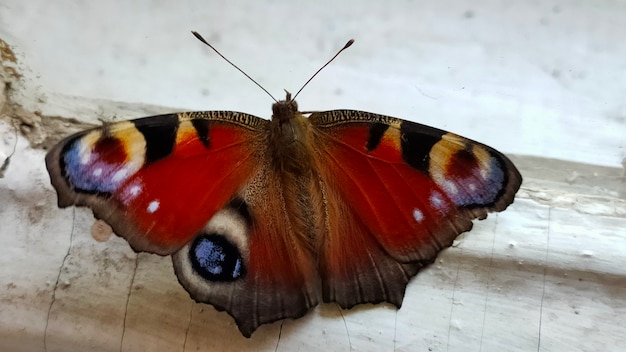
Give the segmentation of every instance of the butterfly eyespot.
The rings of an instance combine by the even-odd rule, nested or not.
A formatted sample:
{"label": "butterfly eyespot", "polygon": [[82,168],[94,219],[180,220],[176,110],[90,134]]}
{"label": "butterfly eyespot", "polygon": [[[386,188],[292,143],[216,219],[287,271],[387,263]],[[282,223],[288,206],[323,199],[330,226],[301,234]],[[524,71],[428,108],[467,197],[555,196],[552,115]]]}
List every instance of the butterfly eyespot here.
{"label": "butterfly eyespot", "polygon": [[248,238],[252,223],[252,216],[245,201],[239,198],[235,198],[222,209],[215,213],[206,225],[195,238],[184,246],[172,256],[175,271],[180,282],[190,293],[195,300],[204,300],[205,295],[220,286],[235,282],[241,282],[246,276],[249,259],[249,243]]}
{"label": "butterfly eyespot", "polygon": [[195,272],[207,280],[215,282],[222,282],[233,281],[245,276],[245,268],[241,254],[235,245],[219,234],[199,235],[193,242],[189,251],[189,259]]}
{"label": "butterfly eyespot", "polygon": [[[112,193],[133,174],[137,172],[144,164],[145,140],[137,130],[131,129],[126,139],[116,135],[117,131],[110,131],[108,136],[101,131],[94,131],[81,135],[67,143],[64,148],[59,163],[67,182],[78,192],[91,193]],[[121,127],[131,125],[131,123],[121,123]]]}

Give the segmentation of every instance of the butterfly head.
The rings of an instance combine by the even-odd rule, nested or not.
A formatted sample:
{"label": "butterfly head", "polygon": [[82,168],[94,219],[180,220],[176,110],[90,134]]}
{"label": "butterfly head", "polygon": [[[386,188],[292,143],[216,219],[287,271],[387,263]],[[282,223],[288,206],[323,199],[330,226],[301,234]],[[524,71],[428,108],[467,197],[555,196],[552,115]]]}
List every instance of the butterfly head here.
{"label": "butterfly head", "polygon": [[293,119],[298,111],[298,107],[297,102],[293,100],[290,93],[286,91],[286,96],[285,100],[278,101],[272,105],[272,112],[273,110],[272,120],[276,120],[282,123]]}

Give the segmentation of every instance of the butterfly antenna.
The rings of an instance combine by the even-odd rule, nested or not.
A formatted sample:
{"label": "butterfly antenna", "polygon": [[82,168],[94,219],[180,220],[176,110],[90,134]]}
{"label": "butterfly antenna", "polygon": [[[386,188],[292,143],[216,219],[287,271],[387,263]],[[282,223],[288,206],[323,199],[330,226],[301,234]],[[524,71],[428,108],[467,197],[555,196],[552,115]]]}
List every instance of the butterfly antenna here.
{"label": "butterfly antenna", "polygon": [[266,93],[276,102],[278,102],[268,91],[251,77],[245,72],[219,52],[219,51],[205,40],[200,34],[195,31],[192,31],[192,34],[199,40],[203,43],[208,46],[227,62],[235,68],[249,79],[259,87]]}
{"label": "butterfly antenna", "polygon": [[313,74],[298,91],[291,100],[295,100],[295,99],[298,95],[308,84],[314,77],[328,65],[343,51],[349,47],[354,43],[354,39],[350,39],[344,46],[344,47],[339,50],[332,58]]}

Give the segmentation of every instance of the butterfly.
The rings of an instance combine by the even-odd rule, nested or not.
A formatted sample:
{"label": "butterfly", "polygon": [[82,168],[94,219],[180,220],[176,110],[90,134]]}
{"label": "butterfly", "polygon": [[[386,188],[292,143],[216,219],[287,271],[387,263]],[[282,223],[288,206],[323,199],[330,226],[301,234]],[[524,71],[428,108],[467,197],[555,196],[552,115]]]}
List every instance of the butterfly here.
{"label": "butterfly", "polygon": [[485,219],[488,212],[504,210],[513,200],[523,178],[507,156],[483,144],[443,130],[384,115],[354,110],[337,110],[302,113],[289,92],[284,99],[273,104],[271,121],[235,111],[180,112],[108,124],[67,137],[47,153],[46,164],[60,207],[88,206],[97,218],[104,221],[136,251],[171,256],[176,277],[193,299],[229,313],[247,338],[261,325],[287,318],[299,318],[321,302],[335,302],[344,309],[360,304],[388,302],[400,308],[408,281],[422,268],[433,261],[440,251],[450,246],[458,235],[471,229],[473,219]]}

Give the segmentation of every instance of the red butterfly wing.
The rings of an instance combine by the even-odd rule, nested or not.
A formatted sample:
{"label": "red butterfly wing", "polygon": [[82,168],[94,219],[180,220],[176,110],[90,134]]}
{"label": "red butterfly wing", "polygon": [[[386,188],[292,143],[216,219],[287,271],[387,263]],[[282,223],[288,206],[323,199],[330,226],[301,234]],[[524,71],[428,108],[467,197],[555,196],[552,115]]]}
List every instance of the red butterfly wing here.
{"label": "red butterfly wing", "polygon": [[433,261],[439,251],[449,246],[457,235],[472,228],[472,219],[486,217],[488,211],[502,211],[510,204],[521,183],[521,176],[511,162],[502,154],[487,146],[441,130],[395,118],[359,111],[339,110],[312,114],[309,120],[315,128],[315,146],[318,169],[327,195],[328,215],[321,267],[325,301],[337,301],[346,308],[358,303],[388,301],[399,306],[402,301],[405,285],[423,264]]}
{"label": "red butterfly wing", "polygon": [[170,114],[111,124],[68,137],[48,153],[46,161],[53,185],[58,192],[59,206],[82,205],[90,207],[96,216],[110,224],[117,234],[127,239],[135,250],[164,254],[171,254],[190,241],[214,213],[228,202],[257,171],[258,159],[251,144],[259,138],[252,128],[240,128],[244,123],[263,124],[269,122],[250,115],[240,114],[230,123],[223,123],[223,112]]}
{"label": "red butterfly wing", "polygon": [[245,114],[232,112],[200,112],[165,115],[111,124],[68,137],[49,152],[46,161],[53,185],[57,190],[60,207],[75,205],[91,207],[96,217],[105,221],[136,250],[173,255],[174,268],[180,282],[195,300],[212,304],[220,310],[226,310],[235,318],[242,333],[248,337],[260,325],[288,317],[301,317],[311,307],[317,305],[319,281],[309,247],[296,232],[287,214],[282,179],[268,164],[267,137],[269,121]]}

